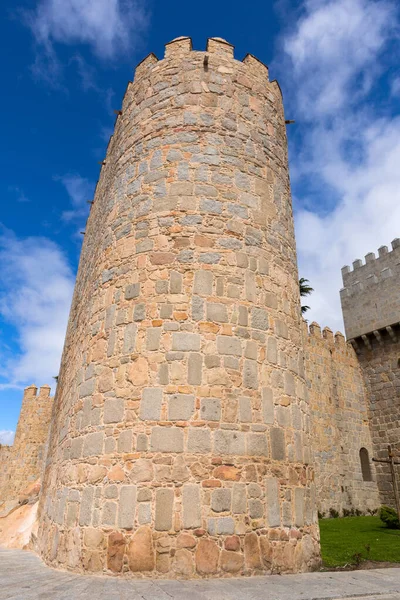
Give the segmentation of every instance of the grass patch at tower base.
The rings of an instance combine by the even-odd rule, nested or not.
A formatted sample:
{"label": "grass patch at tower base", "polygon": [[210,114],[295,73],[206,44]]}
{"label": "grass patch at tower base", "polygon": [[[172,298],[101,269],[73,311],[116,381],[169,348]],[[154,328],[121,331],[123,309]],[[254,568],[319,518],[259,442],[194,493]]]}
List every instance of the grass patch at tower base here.
{"label": "grass patch at tower base", "polygon": [[370,561],[386,563],[400,563],[400,530],[387,529],[377,516],[363,516],[361,517],[349,517],[333,519],[323,519],[319,521],[321,537],[321,548],[323,564],[327,568],[343,567],[347,565],[362,565],[362,561]]}

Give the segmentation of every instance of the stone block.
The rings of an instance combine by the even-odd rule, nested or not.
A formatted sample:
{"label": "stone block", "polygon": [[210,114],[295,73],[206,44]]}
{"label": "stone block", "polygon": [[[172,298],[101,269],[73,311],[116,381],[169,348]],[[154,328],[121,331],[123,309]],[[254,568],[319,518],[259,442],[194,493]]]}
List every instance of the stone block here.
{"label": "stone block", "polygon": [[139,451],[147,451],[148,443],[148,439],[146,434],[140,433],[137,435],[136,450]]}
{"label": "stone block", "polygon": [[195,407],[195,400],[194,395],[186,394],[175,394],[169,396],[168,403],[168,420],[181,420],[185,421],[190,419],[193,415]]}
{"label": "stone block", "polygon": [[233,518],[225,516],[227,517],[221,517],[209,518],[207,521],[207,528],[210,535],[230,535],[234,533],[235,527],[235,522]]}
{"label": "stone block", "polygon": [[124,329],[124,330],[123,353],[130,353],[134,352],[135,348],[136,341],[137,327],[135,323],[129,323]]}
{"label": "stone block", "polygon": [[267,424],[274,424],[274,409],[273,390],[270,388],[262,388],[262,410],[263,422]]}
{"label": "stone block", "polygon": [[216,398],[202,398],[200,406],[200,416],[202,420],[211,421],[219,421],[221,418],[221,403],[220,399]]}
{"label": "stone block", "polygon": [[155,555],[151,529],[147,526],[141,526],[134,534],[128,548],[128,558],[130,570],[134,572],[145,572],[154,570],[155,566]]}
{"label": "stone block", "polygon": [[267,438],[265,433],[247,433],[247,454],[250,456],[260,456],[267,457],[269,453],[268,452],[268,445]]}
{"label": "stone block", "polygon": [[142,503],[139,505],[138,512],[138,520],[140,525],[145,525],[143,524],[151,523],[152,516],[151,513],[151,504],[149,503]]}
{"label": "stone block", "polygon": [[183,527],[186,529],[201,527],[202,522],[201,517],[201,493],[199,485],[195,484],[184,484],[182,494],[183,518]]}
{"label": "stone block", "polygon": [[79,387],[79,397],[82,398],[89,396],[90,396],[94,393],[95,385],[95,379],[90,379],[90,380],[83,382]]}
{"label": "stone block", "polygon": [[146,309],[145,304],[136,304],[134,309],[134,313],[133,315],[134,321],[143,321],[146,317]]}
{"label": "stone block", "polygon": [[150,488],[146,487],[142,487],[138,489],[137,494],[137,501],[140,502],[147,502],[151,501],[152,497],[152,492]]}
{"label": "stone block", "polygon": [[219,549],[216,543],[208,539],[202,538],[200,540],[195,553],[195,560],[197,572],[202,575],[210,575],[215,573],[218,571],[219,553]]}
{"label": "stone block", "polygon": [[213,272],[206,270],[199,270],[195,272],[193,291],[193,293],[202,296],[212,296],[213,278]]}
{"label": "stone block", "polygon": [[204,318],[204,300],[199,296],[193,296],[192,301],[192,317],[194,321],[202,321]]}
{"label": "stone block", "polygon": [[162,329],[161,327],[149,327],[148,329],[147,327],[147,332],[146,349],[149,351],[154,351],[159,350],[160,341],[161,337]]}
{"label": "stone block", "polygon": [[155,286],[156,293],[161,295],[168,294],[169,287],[169,283],[168,280],[157,280]]}
{"label": "stone block", "polygon": [[264,513],[263,505],[261,501],[257,499],[250,499],[249,502],[249,512],[250,518],[255,519],[259,519],[263,517]]}
{"label": "stone block", "polygon": [[253,389],[258,390],[258,366],[256,361],[248,359],[244,359],[243,378],[243,386],[248,389]]}
{"label": "stone block", "polygon": [[206,317],[208,321],[212,321],[222,323],[228,322],[228,314],[226,305],[218,303],[209,303],[208,301],[206,311]]}
{"label": "stone block", "polygon": [[218,430],[214,432],[214,450],[216,454],[227,455],[243,455],[246,453],[245,448],[245,433],[235,430]]}
{"label": "stone block", "polygon": [[295,524],[298,528],[304,526],[304,489],[298,487],[294,489],[294,497],[295,519]]}
{"label": "stone block", "polygon": [[134,524],[135,511],[136,507],[136,499],[137,489],[135,485],[130,485],[126,486],[122,486],[120,492],[120,496],[118,516],[118,527],[125,529],[132,529]]}
{"label": "stone block", "polygon": [[228,573],[238,573],[242,568],[244,563],[244,559],[243,555],[239,554],[236,552],[225,550],[221,550],[221,557],[220,561],[222,570]]}
{"label": "stone block", "polygon": [[279,487],[278,480],[273,477],[267,477],[266,480],[266,511],[267,525],[270,527],[280,527],[280,510],[279,491]]}
{"label": "stone block", "polygon": [[170,277],[170,293],[173,294],[180,294],[182,291],[182,277],[181,273],[174,271],[172,271]]}
{"label": "stone block", "polygon": [[211,503],[211,507],[214,512],[221,512],[230,511],[231,509],[232,494],[230,489],[220,488],[221,489],[216,489],[212,492]]}
{"label": "stone block", "polygon": [[143,388],[142,397],[140,404],[140,411],[139,415],[140,419],[144,420],[155,421],[159,421],[161,417],[161,411],[163,396],[163,389],[155,387],[151,387],[147,388]]}
{"label": "stone block", "polygon": [[188,351],[199,352],[200,348],[201,339],[199,334],[184,332],[174,332],[172,340],[172,350],[187,352]]}
{"label": "stone block", "polygon": [[269,322],[268,313],[264,309],[258,308],[253,308],[251,311],[251,324],[252,328],[257,329],[265,330],[269,329]]}
{"label": "stone block", "polygon": [[117,423],[123,421],[124,413],[124,398],[106,398],[104,405],[104,423]]}
{"label": "stone block", "polygon": [[284,374],[284,387],[285,393],[289,395],[290,396],[295,396],[296,394],[295,381],[293,374],[286,370]]}
{"label": "stone block", "polygon": [[273,460],[285,460],[286,453],[285,436],[284,431],[280,428],[275,427],[271,427],[270,432],[271,456]]}
{"label": "stone block", "polygon": [[102,454],[104,433],[102,432],[91,433],[86,435],[84,439],[83,452],[83,457],[94,456],[99,456]]}
{"label": "stone block", "polygon": [[156,491],[155,516],[155,529],[158,531],[168,531],[172,528],[173,516],[174,490],[170,488],[161,488]]}
{"label": "stone block", "polygon": [[188,366],[188,381],[189,385],[201,385],[202,381],[202,377],[203,359],[202,355],[199,353],[192,353],[189,355]]}
{"label": "stone block", "polygon": [[251,398],[247,397],[240,397],[239,400],[239,418],[242,423],[247,423],[252,422],[252,409]]}
{"label": "stone block", "polygon": [[140,283],[135,283],[128,285],[125,290],[125,299],[128,300],[136,298],[140,295]]}
{"label": "stone block", "polygon": [[106,501],[103,506],[101,524],[107,526],[115,526],[116,522],[117,507],[117,503],[112,501]]}
{"label": "stone block", "polygon": [[118,452],[123,453],[128,453],[132,452],[133,436],[133,432],[131,429],[127,429],[123,431],[119,434],[118,441]]}
{"label": "stone block", "polygon": [[225,355],[242,356],[242,346],[241,341],[237,337],[227,336],[217,336],[217,349],[219,354]]}
{"label": "stone block", "polygon": [[211,450],[211,434],[209,430],[204,428],[196,428],[190,427],[188,431],[188,442],[187,449],[189,453],[202,454],[208,454]]}
{"label": "stone block", "polygon": [[151,451],[156,452],[183,452],[183,430],[177,427],[161,427],[157,426],[152,428],[151,435],[151,441],[150,443]]}

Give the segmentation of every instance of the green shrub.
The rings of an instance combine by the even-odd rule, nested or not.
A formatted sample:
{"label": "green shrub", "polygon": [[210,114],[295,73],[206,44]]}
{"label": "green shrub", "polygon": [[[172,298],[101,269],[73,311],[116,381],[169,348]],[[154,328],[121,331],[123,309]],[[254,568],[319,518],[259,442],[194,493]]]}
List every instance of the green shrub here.
{"label": "green shrub", "polygon": [[393,529],[400,529],[400,523],[399,518],[396,511],[392,508],[387,506],[381,506],[379,513],[379,518],[385,523],[388,528]]}
{"label": "green shrub", "polygon": [[329,514],[331,518],[337,518],[339,517],[339,513],[336,509],[332,508],[329,509]]}

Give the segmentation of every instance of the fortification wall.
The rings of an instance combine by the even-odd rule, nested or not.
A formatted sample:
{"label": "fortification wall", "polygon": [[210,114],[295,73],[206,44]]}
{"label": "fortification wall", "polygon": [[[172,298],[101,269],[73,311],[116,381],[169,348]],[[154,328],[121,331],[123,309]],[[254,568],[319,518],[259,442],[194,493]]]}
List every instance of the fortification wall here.
{"label": "fortification wall", "polygon": [[[346,343],[343,335],[338,333],[334,336],[330,328],[325,328],[322,333],[318,324],[312,323],[309,329],[305,323],[303,331],[305,358],[305,367],[310,405],[312,434],[311,439],[315,465],[318,511],[328,516],[331,508],[343,515],[343,509],[357,509],[364,512],[375,509],[380,505],[374,465],[371,460],[373,453],[372,441],[369,426],[369,401],[357,356],[352,346]],[[364,481],[361,468],[360,453],[361,448],[368,450],[372,481]]]}
{"label": "fortification wall", "polygon": [[301,348],[300,302],[288,171],[286,134],[281,94],[277,82],[269,82],[267,68],[250,54],[241,62],[233,58],[233,46],[220,39],[209,39],[206,52],[192,51],[189,37],[168,43],[162,62],[152,54],[137,67],[134,84],[129,84],[102,169],[85,236],[60,373],[38,536],[40,552],[47,563],[72,569],[151,577],[188,577],[307,570],[319,563],[313,467],[310,463],[310,433]]}
{"label": "fortification wall", "polygon": [[[370,399],[370,423],[372,435],[374,457],[380,459],[388,459],[387,447],[389,443],[400,460],[400,326],[391,328],[389,332],[385,330],[381,331],[378,339],[375,335],[368,336],[367,344],[360,341],[357,347],[358,359],[364,373]],[[384,464],[376,463],[377,479],[382,503],[395,507],[393,489],[389,466]]]}
{"label": "fortification wall", "polygon": [[388,252],[387,246],[379,247],[377,259],[373,251],[365,256],[365,265],[359,258],[353,262],[353,270],[348,266],[342,267],[342,275],[344,288],[340,292],[345,329],[347,339],[352,339],[398,323],[400,319],[400,296],[399,292],[400,270],[400,239],[396,238],[392,243],[392,251]]}
{"label": "fortification wall", "polygon": [[0,462],[0,470],[2,474],[0,482],[0,501],[17,499],[20,494],[33,482],[40,478],[44,468],[45,457],[53,404],[53,399],[50,395],[51,388],[46,385],[41,387],[38,395],[36,386],[32,385],[24,390],[23,400],[14,442],[5,452],[1,448],[0,461],[7,461],[5,466]]}

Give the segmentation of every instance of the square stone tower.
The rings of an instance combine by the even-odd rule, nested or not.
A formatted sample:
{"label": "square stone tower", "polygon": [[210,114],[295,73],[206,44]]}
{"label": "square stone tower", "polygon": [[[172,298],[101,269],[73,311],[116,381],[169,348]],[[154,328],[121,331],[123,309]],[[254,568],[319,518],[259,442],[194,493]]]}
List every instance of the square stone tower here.
{"label": "square stone tower", "polygon": [[[362,368],[370,399],[370,422],[375,458],[387,458],[387,445],[391,444],[395,452],[400,454],[400,238],[395,238],[390,252],[386,246],[379,247],[377,259],[373,252],[366,255],[364,264],[359,258],[353,262],[353,270],[348,266],[342,267],[342,272],[344,288],[340,292],[346,335],[356,351]],[[382,503],[394,505],[394,498],[389,467],[377,462],[377,480]]]}

